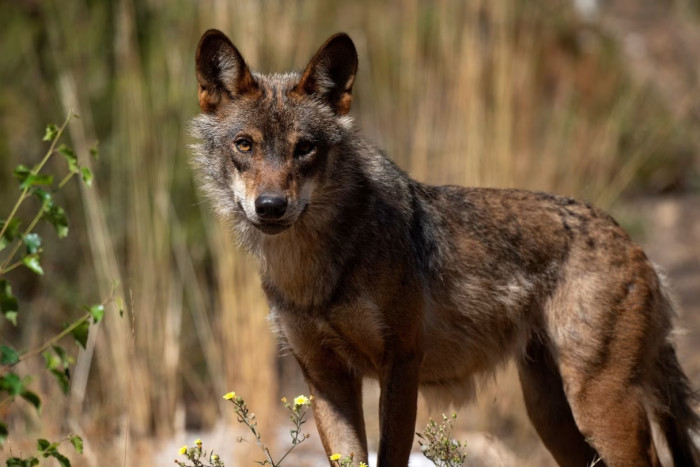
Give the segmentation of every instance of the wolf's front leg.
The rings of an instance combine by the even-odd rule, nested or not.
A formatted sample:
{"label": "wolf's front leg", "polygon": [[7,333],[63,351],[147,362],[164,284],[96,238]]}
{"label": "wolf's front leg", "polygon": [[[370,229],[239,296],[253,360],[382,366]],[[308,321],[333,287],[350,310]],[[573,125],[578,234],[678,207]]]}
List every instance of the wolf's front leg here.
{"label": "wolf's front leg", "polygon": [[393,357],[385,368],[381,380],[380,413],[380,429],[381,433],[378,460],[378,467],[407,467],[414,436],[417,405],[420,360],[420,356],[413,354]]}
{"label": "wolf's front leg", "polygon": [[300,362],[311,393],[314,397],[313,408],[314,416],[321,439],[327,455],[339,454],[343,457],[353,455],[354,466],[362,462],[367,463],[367,444],[362,405],[362,379],[338,362],[333,362],[328,358],[314,363]]}

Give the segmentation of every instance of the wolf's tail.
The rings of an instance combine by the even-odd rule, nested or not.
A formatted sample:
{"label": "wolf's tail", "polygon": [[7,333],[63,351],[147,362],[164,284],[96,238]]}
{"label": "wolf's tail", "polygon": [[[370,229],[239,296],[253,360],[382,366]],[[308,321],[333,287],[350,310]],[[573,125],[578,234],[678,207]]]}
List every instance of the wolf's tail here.
{"label": "wolf's tail", "polygon": [[689,380],[682,370],[678,361],[674,347],[668,342],[662,349],[657,360],[656,377],[656,402],[654,410],[656,419],[665,437],[673,459],[675,466],[700,466],[700,452],[693,440],[693,434],[698,434],[700,427],[700,417],[691,407],[699,402],[698,395],[692,390]]}

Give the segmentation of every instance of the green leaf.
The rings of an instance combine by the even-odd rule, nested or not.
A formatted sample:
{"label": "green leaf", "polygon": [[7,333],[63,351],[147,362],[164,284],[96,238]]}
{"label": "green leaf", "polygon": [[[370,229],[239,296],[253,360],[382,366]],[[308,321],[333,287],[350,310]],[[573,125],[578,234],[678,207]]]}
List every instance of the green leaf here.
{"label": "green leaf", "polygon": [[67,458],[61,454],[56,450],[54,450],[49,454],[53,457],[58,461],[61,467],[71,467],[71,464],[68,458]]}
{"label": "green leaf", "polygon": [[40,410],[41,406],[41,401],[39,397],[36,393],[33,392],[28,390],[24,390],[20,395],[20,396],[32,405],[38,411]]}
{"label": "green leaf", "polygon": [[0,448],[4,444],[9,434],[8,428],[4,422],[0,421]]}
{"label": "green leaf", "polygon": [[60,357],[52,353],[47,350],[41,353],[45,360],[45,364],[47,369],[52,370],[60,368],[62,365],[62,361]]}
{"label": "green leaf", "polygon": [[89,325],[88,321],[84,321],[79,325],[72,330],[71,334],[76,341],[81,347],[86,348],[87,339],[89,334]]}
{"label": "green leaf", "polygon": [[86,307],[82,307],[85,309],[90,312],[95,323],[97,323],[103,318],[105,310],[104,305],[100,304],[98,304],[88,308]]}
{"label": "green leaf", "polygon": [[15,374],[10,372],[0,377],[0,389],[4,390],[11,396],[15,396],[21,394],[24,390],[24,384],[20,378]]}
{"label": "green leaf", "polygon": [[85,167],[82,167],[81,169],[83,181],[87,187],[91,187],[93,178],[93,175],[89,168]]}
{"label": "green leaf", "polygon": [[45,134],[43,138],[43,141],[53,141],[58,135],[58,127],[54,124],[49,124],[46,128]]}
{"label": "green leaf", "polygon": [[61,389],[64,394],[68,394],[70,386],[69,372],[68,368],[62,371],[58,369],[52,369],[50,371],[56,379]]}
{"label": "green leaf", "polygon": [[92,157],[96,160],[99,158],[98,143],[99,142],[95,142],[93,146],[89,149],[89,151]]}
{"label": "green leaf", "polygon": [[[21,220],[17,218],[13,218],[9,223],[5,231],[0,239],[0,251],[2,250],[18,236]],[[6,222],[4,219],[0,223],[0,230],[2,230]]]}
{"label": "green leaf", "polygon": [[37,439],[37,450],[42,452],[49,451],[56,448],[57,447],[48,441],[48,440],[39,438],[41,439]]}
{"label": "green leaf", "polygon": [[63,365],[65,365],[69,362],[70,358],[65,350],[65,349],[60,346],[56,345],[52,345],[52,348],[55,353],[60,359]]}
{"label": "green leaf", "polygon": [[73,446],[78,453],[83,454],[83,441],[81,437],[77,435],[72,435],[68,437],[70,441]]}
{"label": "green leaf", "polygon": [[4,279],[0,279],[0,311],[8,321],[12,322],[16,327],[17,323],[16,319],[18,308],[18,300],[12,295],[11,287],[8,281]]}
{"label": "green leaf", "polygon": [[23,240],[26,247],[27,254],[33,254],[38,252],[42,244],[41,237],[35,233],[31,233],[23,236]]}
{"label": "green leaf", "polygon": [[48,174],[33,174],[29,173],[20,185],[20,189],[24,190],[24,189],[33,187],[39,185],[49,185],[53,184],[53,176]]}
{"label": "green leaf", "polygon": [[54,226],[55,229],[59,238],[63,238],[67,236],[68,232],[68,221],[64,210],[60,206],[53,205],[45,212],[43,217]]}
{"label": "green leaf", "polygon": [[81,170],[79,168],[77,156],[75,152],[64,144],[61,144],[57,150],[66,160],[68,164],[71,173],[77,173]]}
{"label": "green leaf", "polygon": [[67,353],[63,348],[57,345],[53,345],[52,347],[53,349],[61,359],[63,366],[67,368],[70,365],[74,364],[75,362],[72,356]]}
{"label": "green leaf", "polygon": [[49,209],[49,208],[53,206],[53,199],[52,195],[48,192],[40,188],[35,187],[32,191],[35,196],[40,200],[45,211]]}
{"label": "green leaf", "polygon": [[17,326],[17,312],[13,311],[12,311],[4,314],[5,318],[9,321],[15,326]]}
{"label": "green leaf", "polygon": [[6,467],[33,467],[39,465],[39,460],[35,457],[31,457],[24,459],[16,457],[13,457],[6,460]]}
{"label": "green leaf", "polygon": [[11,347],[4,345],[0,345],[0,364],[8,366],[13,365],[19,362],[19,354],[16,350]]}
{"label": "green leaf", "polygon": [[27,167],[22,164],[20,164],[14,168],[13,175],[22,183],[24,183],[31,173],[31,170]]}
{"label": "green leaf", "polygon": [[34,272],[39,275],[43,275],[44,272],[39,262],[38,258],[38,254],[32,254],[22,258],[22,263],[28,268]]}

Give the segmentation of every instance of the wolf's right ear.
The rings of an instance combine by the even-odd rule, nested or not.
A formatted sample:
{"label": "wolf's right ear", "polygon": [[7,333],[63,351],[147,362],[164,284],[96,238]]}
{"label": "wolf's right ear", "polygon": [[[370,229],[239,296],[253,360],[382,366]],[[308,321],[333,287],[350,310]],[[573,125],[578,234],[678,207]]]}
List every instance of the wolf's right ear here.
{"label": "wolf's right ear", "polygon": [[358,63],[357,53],[354,44],[348,35],[344,33],[338,33],[327,40],[313,57],[308,65],[296,87],[297,92],[320,96],[324,98],[338,115],[346,115],[350,110],[352,95],[352,88],[357,71]]}
{"label": "wolf's right ear", "polygon": [[217,29],[210,29],[204,33],[199,42],[196,54],[196,72],[198,83],[198,98],[201,109],[205,112],[214,112],[225,101],[247,93],[255,92],[258,88],[257,84],[239,52],[226,35]]}

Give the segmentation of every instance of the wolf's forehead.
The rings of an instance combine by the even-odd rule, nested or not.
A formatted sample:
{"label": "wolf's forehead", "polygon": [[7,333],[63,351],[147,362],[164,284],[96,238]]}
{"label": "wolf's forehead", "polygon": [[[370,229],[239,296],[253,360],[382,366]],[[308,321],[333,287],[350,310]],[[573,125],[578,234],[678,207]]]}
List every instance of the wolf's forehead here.
{"label": "wolf's forehead", "polygon": [[255,73],[254,76],[260,92],[253,100],[244,101],[240,108],[243,112],[245,123],[250,126],[254,126],[267,137],[274,135],[280,138],[285,139],[289,133],[296,133],[315,126],[314,122],[318,119],[317,115],[310,114],[310,107],[315,109],[317,105],[313,99],[301,99],[298,92],[294,91],[301,78],[301,74],[294,72],[289,73],[265,75]]}
{"label": "wolf's forehead", "polygon": [[291,73],[265,75],[255,74],[256,79],[262,92],[262,99],[274,105],[284,105],[288,95],[296,85],[300,79],[299,73],[289,72]]}

